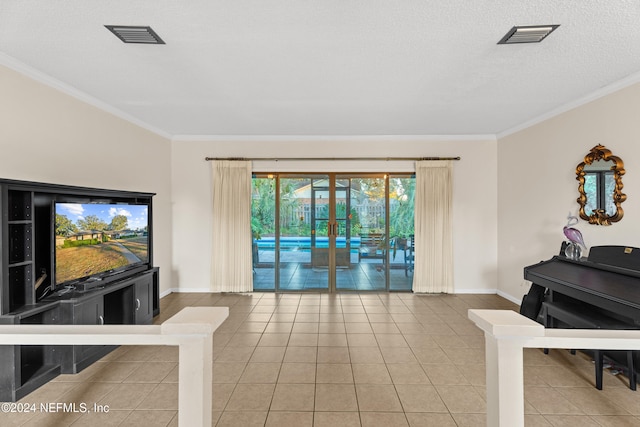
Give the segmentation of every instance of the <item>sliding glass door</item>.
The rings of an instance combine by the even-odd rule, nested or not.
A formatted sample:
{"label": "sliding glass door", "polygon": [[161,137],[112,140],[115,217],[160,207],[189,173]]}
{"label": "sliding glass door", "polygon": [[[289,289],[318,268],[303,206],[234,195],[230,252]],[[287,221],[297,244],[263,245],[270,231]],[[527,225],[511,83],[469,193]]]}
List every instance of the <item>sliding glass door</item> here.
{"label": "sliding glass door", "polygon": [[409,175],[359,174],[272,174],[255,176],[253,182],[252,227],[254,242],[254,289],[281,291],[363,291],[410,290],[413,273],[413,177]]}

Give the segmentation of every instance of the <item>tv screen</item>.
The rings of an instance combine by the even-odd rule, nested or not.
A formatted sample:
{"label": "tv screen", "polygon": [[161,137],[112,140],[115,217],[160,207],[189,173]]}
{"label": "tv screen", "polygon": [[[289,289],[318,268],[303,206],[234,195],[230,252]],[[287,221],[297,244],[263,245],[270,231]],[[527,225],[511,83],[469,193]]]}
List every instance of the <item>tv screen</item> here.
{"label": "tv screen", "polygon": [[147,263],[149,259],[148,205],[88,203],[55,203],[55,286],[128,269],[133,266]]}

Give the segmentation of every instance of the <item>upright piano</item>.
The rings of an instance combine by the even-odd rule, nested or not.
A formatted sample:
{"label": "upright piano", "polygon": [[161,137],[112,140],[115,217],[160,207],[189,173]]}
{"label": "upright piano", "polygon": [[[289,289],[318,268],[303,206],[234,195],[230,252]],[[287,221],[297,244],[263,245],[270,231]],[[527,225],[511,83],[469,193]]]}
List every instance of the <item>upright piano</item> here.
{"label": "upright piano", "polygon": [[[576,261],[560,255],[548,260],[524,268],[524,277],[533,283],[532,288],[544,289],[544,302],[570,307],[578,317],[589,323],[589,319],[613,319],[605,329],[640,329],[640,248],[617,246],[597,246],[590,248],[589,258]],[[621,362],[619,353],[607,352],[606,356],[615,361]],[[640,366],[638,352],[635,352],[635,371]],[[549,326],[570,327],[577,325],[566,325],[561,323]],[[543,295],[541,291],[537,295]]]}

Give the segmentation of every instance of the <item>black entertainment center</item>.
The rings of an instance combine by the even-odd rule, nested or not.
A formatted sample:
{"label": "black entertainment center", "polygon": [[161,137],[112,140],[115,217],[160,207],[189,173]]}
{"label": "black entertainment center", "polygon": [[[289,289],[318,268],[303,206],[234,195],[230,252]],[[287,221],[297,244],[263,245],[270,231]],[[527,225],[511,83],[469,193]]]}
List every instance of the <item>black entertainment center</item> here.
{"label": "black entertainment center", "polygon": [[[159,313],[159,271],[153,266],[152,241],[152,194],[57,185],[0,179],[0,324],[151,324],[153,317]],[[61,373],[77,373],[111,351],[115,346],[0,345],[0,401],[16,401]]]}

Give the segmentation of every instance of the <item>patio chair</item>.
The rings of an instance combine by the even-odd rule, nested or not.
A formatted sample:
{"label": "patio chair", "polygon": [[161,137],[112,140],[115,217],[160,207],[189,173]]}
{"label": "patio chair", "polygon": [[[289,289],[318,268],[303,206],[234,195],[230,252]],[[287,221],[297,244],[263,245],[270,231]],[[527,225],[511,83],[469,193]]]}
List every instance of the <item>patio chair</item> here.
{"label": "patio chair", "polygon": [[405,276],[408,277],[409,272],[413,272],[414,268],[415,254],[414,249],[415,251],[415,240],[414,235],[411,235],[407,241],[407,243],[404,249]]}

